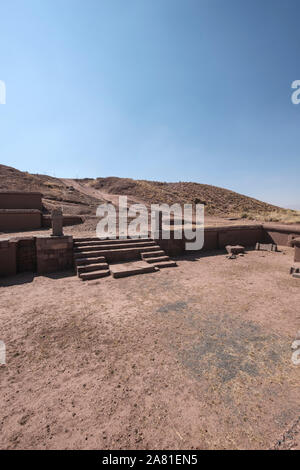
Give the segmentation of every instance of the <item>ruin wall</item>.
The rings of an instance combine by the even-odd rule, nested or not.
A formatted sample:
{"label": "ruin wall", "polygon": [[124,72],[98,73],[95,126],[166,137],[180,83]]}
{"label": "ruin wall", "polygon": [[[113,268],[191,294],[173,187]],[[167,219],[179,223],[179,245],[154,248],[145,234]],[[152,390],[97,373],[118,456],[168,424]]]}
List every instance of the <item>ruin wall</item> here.
{"label": "ruin wall", "polygon": [[36,209],[0,209],[0,232],[14,232],[28,230],[32,230],[41,228],[42,224],[42,218],[41,211]]}
{"label": "ruin wall", "polygon": [[42,210],[42,194],[38,192],[29,192],[7,191],[0,191],[0,209],[35,209]]}

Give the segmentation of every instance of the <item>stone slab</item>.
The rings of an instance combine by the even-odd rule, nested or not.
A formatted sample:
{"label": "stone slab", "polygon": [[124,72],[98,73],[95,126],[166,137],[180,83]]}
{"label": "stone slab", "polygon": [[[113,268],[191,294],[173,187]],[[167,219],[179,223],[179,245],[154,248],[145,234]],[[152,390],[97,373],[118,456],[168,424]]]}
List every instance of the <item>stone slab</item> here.
{"label": "stone slab", "polygon": [[244,253],[245,249],[245,247],[241,245],[227,245],[226,248],[226,252],[227,250],[228,254],[232,254],[236,255],[237,254]]}
{"label": "stone slab", "polygon": [[120,264],[110,265],[110,271],[112,274],[114,278],[126,277],[127,276],[152,272],[158,271],[157,270],[154,265],[141,261],[135,261],[137,262],[122,263]]}
{"label": "stone slab", "polygon": [[264,251],[277,252],[278,250],[277,248],[277,244],[269,244],[257,243],[255,247],[256,250],[260,251]]}

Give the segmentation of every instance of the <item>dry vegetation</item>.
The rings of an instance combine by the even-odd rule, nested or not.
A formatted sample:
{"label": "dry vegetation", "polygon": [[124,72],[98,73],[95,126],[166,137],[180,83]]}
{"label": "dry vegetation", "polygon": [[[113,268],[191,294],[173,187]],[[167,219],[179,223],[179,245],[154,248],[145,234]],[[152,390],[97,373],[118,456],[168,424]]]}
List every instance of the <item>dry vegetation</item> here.
{"label": "dry vegetation", "polygon": [[288,210],[248,197],[226,189],[204,184],[200,184],[191,182],[184,182],[172,183],[138,180],[123,178],[110,177],[106,178],[88,179],[84,180],[85,184],[110,193],[135,196],[148,203],[166,203],[170,204],[177,203],[203,203],[205,206],[206,214],[212,216],[230,216],[242,218],[247,218],[250,220],[261,220],[288,223],[299,223],[300,219],[300,213],[296,211]]}
{"label": "dry vegetation", "polygon": [[[291,210],[283,209],[237,193],[226,189],[204,184],[189,182],[183,182],[171,183],[112,177],[92,179],[88,178],[76,180],[81,185],[75,189],[70,182],[69,186],[66,181],[46,175],[34,174],[23,172],[8,166],[0,165],[0,190],[38,191],[42,193],[45,212],[58,205],[62,206],[65,214],[95,215],[97,206],[103,201],[102,194],[127,195],[135,198],[147,204],[154,203],[165,203],[169,204],[178,203],[204,203],[206,216],[227,217],[234,217],[251,220],[287,223],[300,223],[300,212]],[[84,187],[90,191],[83,192]],[[92,192],[91,188],[100,192]]]}
{"label": "dry vegetation", "polygon": [[267,212],[258,213],[254,212],[248,212],[250,213],[245,212],[241,214],[241,218],[251,220],[263,221],[268,222],[276,222],[286,224],[300,224],[300,211],[293,210],[287,209],[280,209]]}

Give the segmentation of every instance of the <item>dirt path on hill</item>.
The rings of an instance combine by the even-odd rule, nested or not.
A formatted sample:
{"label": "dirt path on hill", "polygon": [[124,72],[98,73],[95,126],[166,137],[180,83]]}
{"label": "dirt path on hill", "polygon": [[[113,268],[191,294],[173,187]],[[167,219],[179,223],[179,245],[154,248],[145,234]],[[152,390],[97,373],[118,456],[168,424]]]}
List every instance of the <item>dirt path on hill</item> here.
{"label": "dirt path on hill", "polygon": [[[119,197],[122,195],[108,193],[102,190],[97,189],[93,188],[87,184],[78,181],[73,179],[64,178],[60,180],[68,186],[72,186],[78,191],[85,195],[87,195],[98,199],[102,202],[104,199],[107,203],[111,203],[118,208],[119,202]],[[241,219],[232,220],[218,216],[205,216],[205,225],[231,225],[242,224],[252,225],[258,222]],[[150,204],[140,199],[134,197],[130,195],[131,196],[127,196],[127,206],[134,204],[144,204],[150,211]],[[193,219],[194,223],[196,221]]]}
{"label": "dirt path on hill", "polygon": [[[100,200],[104,200],[108,203],[112,203],[113,205],[118,206],[119,202],[119,196],[121,195],[115,194],[111,194],[101,190],[93,188],[85,183],[77,181],[73,179],[69,179],[65,178],[60,180],[69,186],[73,186],[77,190],[82,193],[86,195],[91,196]],[[145,202],[131,196],[127,199],[128,204],[135,204],[140,203],[144,204],[148,206]]]}

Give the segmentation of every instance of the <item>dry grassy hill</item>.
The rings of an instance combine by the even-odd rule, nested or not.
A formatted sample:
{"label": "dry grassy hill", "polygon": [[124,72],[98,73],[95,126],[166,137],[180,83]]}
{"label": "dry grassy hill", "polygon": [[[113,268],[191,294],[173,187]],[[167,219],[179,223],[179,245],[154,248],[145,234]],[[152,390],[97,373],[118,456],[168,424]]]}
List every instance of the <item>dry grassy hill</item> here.
{"label": "dry grassy hill", "polygon": [[95,215],[97,206],[101,203],[108,200],[107,195],[126,195],[134,199],[147,204],[154,203],[165,203],[169,204],[178,203],[204,203],[206,210],[206,215],[220,217],[230,217],[247,218],[253,220],[264,220],[289,223],[300,223],[300,215],[298,211],[287,210],[237,193],[226,189],[209,185],[190,182],[169,183],[113,177],[101,178],[89,178],[73,180],[64,180],[46,175],[34,174],[23,172],[11,167],[0,165],[0,190],[39,191],[44,195],[43,200],[45,212],[58,205],[63,207],[64,213],[68,214],[89,215]]}
{"label": "dry grassy hill", "polygon": [[190,182],[183,182],[171,183],[129,179],[129,178],[108,177],[108,178],[87,179],[83,180],[85,184],[97,189],[110,193],[134,196],[147,203],[193,203],[191,204],[202,203],[205,205],[205,211],[207,215],[223,217],[235,217],[278,222],[300,222],[300,213],[296,211],[288,210],[248,197],[226,189],[209,185]]}

